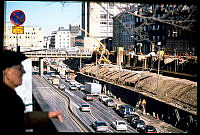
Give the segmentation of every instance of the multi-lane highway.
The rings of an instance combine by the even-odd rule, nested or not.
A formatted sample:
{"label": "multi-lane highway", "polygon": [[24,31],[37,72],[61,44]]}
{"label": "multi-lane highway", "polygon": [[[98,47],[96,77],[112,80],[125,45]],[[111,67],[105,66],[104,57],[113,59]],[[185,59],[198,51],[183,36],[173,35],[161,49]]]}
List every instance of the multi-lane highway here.
{"label": "multi-lane highway", "polygon": [[[62,123],[57,122],[59,121],[53,120],[53,121],[58,131],[67,132],[96,132],[91,128],[91,124],[96,120],[101,121],[105,121],[109,127],[109,131],[107,132],[126,132],[137,133],[137,131],[133,128],[127,124],[128,126],[128,130],[126,131],[116,131],[111,125],[112,122],[116,120],[123,120],[113,109],[106,106],[99,101],[98,98],[96,100],[87,102],[88,103],[90,104],[91,108],[91,112],[82,112],[80,109],[81,104],[85,102],[83,99],[84,93],[80,91],[72,91],[68,89],[69,84],[64,81],[65,80],[60,80],[60,83],[62,83],[67,86],[66,87],[67,89],[64,91],[57,89],[50,84],[45,76],[42,78],[36,75],[33,75],[33,92],[39,92],[41,96],[49,107],[45,110],[48,111],[57,110],[61,110],[64,118],[64,122]],[[71,115],[69,113],[69,105],[73,114],[77,116],[78,120]],[[61,95],[56,92],[62,92],[62,95]],[[86,128],[85,130],[81,128],[81,126]],[[68,98],[70,101],[67,100],[67,96]],[[63,96],[64,93],[65,96]]]}

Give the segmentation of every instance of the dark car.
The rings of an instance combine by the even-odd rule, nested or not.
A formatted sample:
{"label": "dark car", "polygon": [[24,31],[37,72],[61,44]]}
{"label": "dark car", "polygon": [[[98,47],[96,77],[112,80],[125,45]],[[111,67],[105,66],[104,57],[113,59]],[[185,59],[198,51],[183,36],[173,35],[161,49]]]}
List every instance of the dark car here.
{"label": "dark car", "polygon": [[126,118],[130,115],[134,114],[135,110],[135,108],[128,104],[124,104],[126,105],[120,105],[118,111],[117,111],[119,114],[120,115],[124,118]]}
{"label": "dark car", "polygon": [[135,129],[139,128],[144,129],[145,127],[145,122],[142,120],[134,120],[133,122],[132,120],[131,126],[132,124],[133,128],[137,128]]}
{"label": "dark car", "polygon": [[111,99],[109,99],[107,100],[103,103],[109,107],[114,107],[115,106],[115,102]]}
{"label": "dark car", "polygon": [[94,96],[89,94],[86,94],[83,98],[84,100],[89,101],[90,99],[90,101],[94,100]]}
{"label": "dark car", "polygon": [[138,128],[138,131],[141,133],[157,133],[157,131],[155,127],[150,125],[147,125],[143,128]]}
{"label": "dark car", "polygon": [[140,119],[139,115],[136,114],[132,114],[128,116],[127,119],[128,122],[131,123],[135,120],[139,120]]}

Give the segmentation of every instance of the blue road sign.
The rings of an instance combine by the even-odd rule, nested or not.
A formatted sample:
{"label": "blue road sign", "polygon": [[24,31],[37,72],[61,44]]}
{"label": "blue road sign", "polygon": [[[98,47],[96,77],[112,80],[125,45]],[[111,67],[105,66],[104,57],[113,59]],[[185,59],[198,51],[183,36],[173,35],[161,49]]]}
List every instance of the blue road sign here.
{"label": "blue road sign", "polygon": [[25,17],[26,19],[24,12],[20,10],[15,10],[11,13],[10,17],[11,23],[17,26],[22,25],[25,21]]}

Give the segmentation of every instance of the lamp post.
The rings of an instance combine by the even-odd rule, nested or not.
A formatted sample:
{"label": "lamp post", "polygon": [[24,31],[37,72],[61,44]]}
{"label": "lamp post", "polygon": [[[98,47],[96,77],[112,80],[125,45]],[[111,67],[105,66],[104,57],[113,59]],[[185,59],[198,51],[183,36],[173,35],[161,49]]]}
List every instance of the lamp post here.
{"label": "lamp post", "polygon": [[159,80],[159,75],[160,61],[160,50],[161,42],[159,42],[157,43],[158,47],[158,70],[157,83],[157,89],[156,87],[158,93]]}
{"label": "lamp post", "polygon": [[142,51],[142,43],[137,43],[137,46],[141,47],[140,48],[140,55]]}

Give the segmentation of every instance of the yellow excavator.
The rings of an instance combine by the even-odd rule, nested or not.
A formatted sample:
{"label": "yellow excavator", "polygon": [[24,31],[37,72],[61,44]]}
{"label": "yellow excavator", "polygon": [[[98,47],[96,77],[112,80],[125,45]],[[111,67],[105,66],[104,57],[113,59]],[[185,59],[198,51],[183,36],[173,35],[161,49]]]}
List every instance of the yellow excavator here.
{"label": "yellow excavator", "polygon": [[98,64],[104,63],[105,64],[111,64],[111,61],[110,60],[106,58],[104,54],[109,55],[110,55],[110,53],[106,48],[106,46],[102,43],[89,33],[85,30],[82,28],[78,26],[80,29],[81,30],[88,34],[89,36],[97,41],[99,41],[97,42],[101,45],[100,46],[96,48],[96,51],[101,55],[99,59],[97,60]]}

